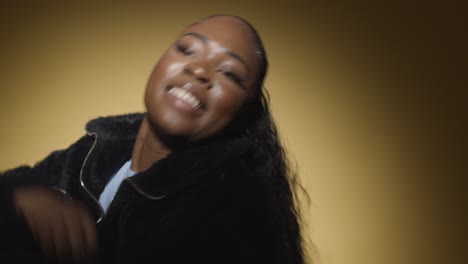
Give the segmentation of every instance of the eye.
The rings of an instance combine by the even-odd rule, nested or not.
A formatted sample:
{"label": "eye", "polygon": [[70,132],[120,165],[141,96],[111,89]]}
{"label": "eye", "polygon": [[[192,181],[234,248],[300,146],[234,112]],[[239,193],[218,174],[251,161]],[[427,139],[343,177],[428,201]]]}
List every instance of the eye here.
{"label": "eye", "polygon": [[222,72],[224,75],[225,76],[233,82],[242,87],[244,86],[244,79],[242,78],[238,75],[231,71],[225,70],[222,71]]}
{"label": "eye", "polygon": [[176,47],[177,51],[186,56],[189,56],[194,54],[194,50],[192,49],[187,45],[186,44],[179,41],[176,42]]}

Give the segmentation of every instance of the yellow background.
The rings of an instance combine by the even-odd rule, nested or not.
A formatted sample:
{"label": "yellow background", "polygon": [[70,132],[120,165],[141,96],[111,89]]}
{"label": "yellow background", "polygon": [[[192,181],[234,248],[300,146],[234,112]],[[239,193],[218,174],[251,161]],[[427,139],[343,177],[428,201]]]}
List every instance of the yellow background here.
{"label": "yellow background", "polygon": [[121,1],[67,4],[42,1],[1,7],[0,86],[0,171],[23,163],[33,164],[53,150],[66,147],[84,133],[83,127],[88,120],[95,117],[143,110],[142,96],[146,81],[155,62],[184,26],[204,16],[216,13],[238,14],[251,21],[263,37],[271,65],[266,84],[271,96],[271,105],[282,136],[311,199],[306,210],[308,247],[315,262],[328,264],[461,263],[466,259],[466,201],[463,196],[466,189],[466,151],[463,113],[467,99],[462,82],[466,77],[466,46],[463,8],[448,3],[436,5],[414,2],[365,4],[354,1],[338,4],[326,4],[310,1],[172,1]]}

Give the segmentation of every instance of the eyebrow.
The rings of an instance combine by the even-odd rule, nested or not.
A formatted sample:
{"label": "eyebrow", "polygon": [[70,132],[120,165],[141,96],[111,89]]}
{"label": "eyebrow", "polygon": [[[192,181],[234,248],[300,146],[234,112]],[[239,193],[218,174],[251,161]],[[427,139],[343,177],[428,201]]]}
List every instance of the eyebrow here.
{"label": "eyebrow", "polygon": [[[249,69],[249,65],[248,64],[240,55],[235,52],[231,50],[227,50],[227,55],[236,59],[242,63],[248,69]],[[185,36],[193,36],[205,43],[209,43],[208,42],[210,39],[203,35],[195,32],[189,32],[182,35]]]}

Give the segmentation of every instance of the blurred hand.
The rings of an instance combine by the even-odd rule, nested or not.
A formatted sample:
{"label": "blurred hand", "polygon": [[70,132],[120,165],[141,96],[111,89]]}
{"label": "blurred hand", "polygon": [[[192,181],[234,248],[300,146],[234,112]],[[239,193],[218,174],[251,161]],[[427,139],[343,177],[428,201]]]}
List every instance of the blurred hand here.
{"label": "blurred hand", "polygon": [[44,254],[48,257],[59,262],[74,263],[93,263],[96,255],[97,247],[96,226],[92,217],[88,210],[82,203],[69,199],[58,192],[44,187],[28,187],[16,190],[14,194],[15,205],[18,213],[24,217],[34,237],[39,243]]}

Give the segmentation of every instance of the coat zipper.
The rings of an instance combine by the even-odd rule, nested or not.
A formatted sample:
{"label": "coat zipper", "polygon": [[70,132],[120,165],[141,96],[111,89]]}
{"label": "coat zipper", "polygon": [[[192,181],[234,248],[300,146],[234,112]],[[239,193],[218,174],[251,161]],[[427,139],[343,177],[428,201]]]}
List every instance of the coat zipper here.
{"label": "coat zipper", "polygon": [[104,211],[99,202],[84,184],[83,180],[83,176],[84,168],[87,162],[89,157],[94,150],[98,140],[98,136],[97,133],[93,132],[87,132],[88,136],[93,136],[94,140],[93,144],[85,157],[80,170],[80,183],[81,185],[88,194],[98,206],[100,213],[99,217],[96,221],[96,223],[98,223],[102,220],[104,215]]}
{"label": "coat zipper", "polygon": [[[99,202],[84,184],[83,180],[83,176],[84,168],[88,161],[89,156],[91,155],[94,150],[96,145],[97,145],[98,137],[97,133],[93,132],[87,132],[88,136],[90,136],[94,137],[94,140],[93,144],[85,157],[80,170],[80,183],[81,185],[88,194],[98,206],[100,214],[99,218],[95,222],[98,223],[103,219],[104,215],[104,210]],[[139,188],[136,183],[129,178],[125,178],[124,181],[128,181],[133,188],[139,193],[146,198],[152,200],[160,200],[167,196],[166,195],[156,196],[152,196],[148,194]],[[111,204],[114,199],[116,197],[114,196],[111,201]]]}
{"label": "coat zipper", "polygon": [[139,188],[135,182],[130,179],[132,178],[125,178],[124,181],[128,181],[133,188],[139,193],[146,198],[152,200],[160,200],[166,197],[166,195],[156,196],[152,196],[148,194]]}

